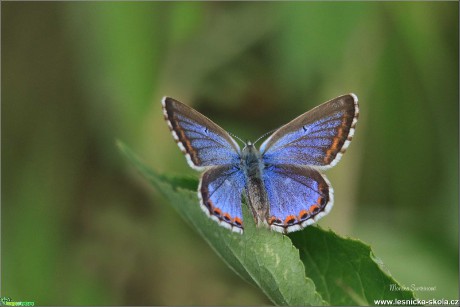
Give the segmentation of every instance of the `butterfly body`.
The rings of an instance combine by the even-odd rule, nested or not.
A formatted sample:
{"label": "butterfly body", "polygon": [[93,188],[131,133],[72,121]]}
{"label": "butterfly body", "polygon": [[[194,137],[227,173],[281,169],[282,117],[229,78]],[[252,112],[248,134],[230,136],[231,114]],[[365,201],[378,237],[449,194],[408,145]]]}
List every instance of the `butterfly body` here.
{"label": "butterfly body", "polygon": [[219,126],[197,111],[176,100],[167,97],[163,98],[163,110],[165,118],[176,142],[185,155],[190,166],[196,170],[203,171],[198,188],[198,195],[203,211],[222,226],[239,233],[243,233],[243,221],[241,203],[241,197],[243,193],[257,225],[267,225],[273,230],[285,233],[299,230],[315,222],[329,212],[333,204],[333,190],[327,178],[319,172],[334,166],[339,160],[352,139],[359,113],[357,96],[350,94],[335,98],[301,115],[278,129],[257,148],[250,142],[246,142],[242,150],[231,136]]}

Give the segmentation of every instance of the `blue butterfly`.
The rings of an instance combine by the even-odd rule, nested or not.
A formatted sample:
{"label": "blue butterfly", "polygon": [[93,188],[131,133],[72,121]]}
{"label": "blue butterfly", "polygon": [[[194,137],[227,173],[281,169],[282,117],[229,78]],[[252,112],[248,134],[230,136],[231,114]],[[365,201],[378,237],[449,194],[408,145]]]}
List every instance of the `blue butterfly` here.
{"label": "blue butterfly", "polygon": [[251,210],[257,225],[267,225],[273,230],[286,233],[299,230],[315,222],[329,212],[333,205],[333,190],[328,180],[319,172],[334,166],[340,159],[352,139],[359,114],[358,99],[354,94],[347,94],[328,101],[303,114],[276,130],[257,150],[252,142],[247,142],[242,150],[228,132],[194,109],[174,99],[167,97],[162,100],[164,116],[175,140],[192,168],[203,172],[199,181],[198,194],[203,211],[222,226],[240,233],[244,232],[241,202],[241,196],[244,191],[247,204]]}

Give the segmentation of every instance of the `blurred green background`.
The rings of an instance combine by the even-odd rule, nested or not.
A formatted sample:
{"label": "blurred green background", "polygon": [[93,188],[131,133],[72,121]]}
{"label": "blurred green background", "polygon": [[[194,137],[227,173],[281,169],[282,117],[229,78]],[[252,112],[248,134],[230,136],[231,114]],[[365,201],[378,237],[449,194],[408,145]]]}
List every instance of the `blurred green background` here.
{"label": "blurred green background", "polygon": [[241,138],[253,140],[324,101],[352,91],[360,98],[360,118],[353,142],[339,165],[327,173],[335,189],[335,208],[321,223],[324,227],[368,242],[398,282],[406,286],[436,287],[434,291],[415,291],[418,298],[458,298],[458,201],[459,186],[458,2],[355,2],[351,3],[273,2],[178,2],[170,3],[74,2],[23,3],[5,2],[1,4],[2,80],[1,172],[2,210],[1,294],[17,301],[32,301],[40,305],[116,305],[120,304],[177,305],[257,305],[270,303],[259,290],[240,280],[123,158],[114,143],[119,138],[135,150],[147,164],[161,172],[199,177],[187,164],[164,123],[160,101],[165,94],[189,104]]}

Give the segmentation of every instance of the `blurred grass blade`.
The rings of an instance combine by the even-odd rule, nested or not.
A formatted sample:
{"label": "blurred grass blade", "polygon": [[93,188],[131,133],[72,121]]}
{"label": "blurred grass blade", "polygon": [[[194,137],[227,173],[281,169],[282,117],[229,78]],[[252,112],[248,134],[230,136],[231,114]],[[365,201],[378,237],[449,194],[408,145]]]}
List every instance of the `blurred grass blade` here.
{"label": "blurred grass blade", "polygon": [[257,229],[246,207],[243,206],[245,229],[244,235],[236,234],[220,226],[205,215],[199,207],[196,193],[197,179],[162,176],[145,166],[129,148],[119,141],[118,146],[125,155],[148,180],[163,194],[186,221],[194,227],[224,261],[243,279],[258,286],[272,302],[278,305],[320,305],[324,304],[341,305],[373,305],[377,299],[413,299],[413,293],[406,291],[391,291],[391,287],[400,287],[394,279],[382,270],[382,264],[378,264],[369,246],[359,241],[340,237],[331,231],[325,231],[318,227],[308,227],[301,231],[285,236],[262,228]]}
{"label": "blurred grass blade", "polygon": [[150,182],[157,189],[166,197],[183,218],[197,230],[224,261],[240,276],[247,281],[256,285],[263,291],[272,302],[278,305],[323,305],[322,297],[316,292],[314,283],[305,276],[305,269],[299,257],[299,252],[292,244],[289,238],[265,229],[256,229],[252,218],[244,206],[245,231],[244,235],[236,234],[220,226],[205,215],[199,207],[196,193],[197,181],[160,176],[143,164],[130,149],[118,141],[118,146],[125,155]]}
{"label": "blurred grass blade", "polygon": [[375,305],[374,300],[414,299],[413,293],[409,291],[403,291],[395,290],[401,287],[389,274],[379,259],[375,257],[370,247],[358,240],[347,238],[343,238],[331,231],[326,231],[316,227],[308,227],[302,231],[294,233],[289,235],[294,245],[299,249],[301,258],[306,268],[306,275],[314,281],[318,291],[322,297],[333,305]]}

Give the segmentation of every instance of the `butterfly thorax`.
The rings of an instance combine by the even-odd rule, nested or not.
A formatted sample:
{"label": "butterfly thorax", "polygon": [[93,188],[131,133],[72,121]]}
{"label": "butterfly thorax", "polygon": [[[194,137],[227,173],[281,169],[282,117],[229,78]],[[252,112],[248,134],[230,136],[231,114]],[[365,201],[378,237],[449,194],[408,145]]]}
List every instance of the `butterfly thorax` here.
{"label": "butterfly thorax", "polygon": [[240,165],[242,170],[244,170],[245,174],[250,177],[254,177],[261,176],[264,166],[262,160],[261,154],[260,153],[251,142],[248,142],[243,149],[241,154],[241,158]]}
{"label": "butterfly thorax", "polygon": [[246,182],[246,189],[245,194],[248,205],[251,209],[257,225],[265,224],[269,216],[269,206],[266,191],[263,180],[264,163],[260,153],[251,142],[248,142],[241,152],[240,168],[244,171]]}

